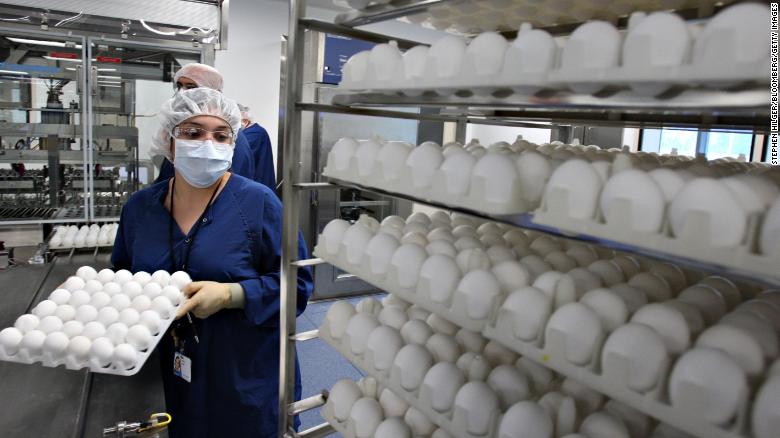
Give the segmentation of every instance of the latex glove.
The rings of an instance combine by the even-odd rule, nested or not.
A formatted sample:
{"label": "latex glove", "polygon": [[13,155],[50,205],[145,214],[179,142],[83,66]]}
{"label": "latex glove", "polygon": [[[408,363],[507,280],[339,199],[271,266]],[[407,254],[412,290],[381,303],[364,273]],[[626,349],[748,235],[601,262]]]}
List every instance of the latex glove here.
{"label": "latex glove", "polygon": [[197,317],[203,319],[212,315],[220,310],[228,307],[231,302],[231,293],[229,284],[210,281],[201,281],[197,282],[190,282],[181,292],[188,298],[178,310],[176,317],[177,320],[191,311]]}

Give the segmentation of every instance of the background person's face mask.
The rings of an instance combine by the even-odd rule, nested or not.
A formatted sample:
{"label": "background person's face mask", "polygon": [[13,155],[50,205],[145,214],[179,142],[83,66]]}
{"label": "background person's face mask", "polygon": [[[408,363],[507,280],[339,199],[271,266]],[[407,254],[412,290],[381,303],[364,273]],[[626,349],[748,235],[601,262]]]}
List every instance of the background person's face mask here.
{"label": "background person's face mask", "polygon": [[211,186],[229,169],[232,163],[233,146],[229,144],[216,143],[210,140],[193,140],[175,139],[175,148],[174,167],[188,183],[195,187],[204,188]]}

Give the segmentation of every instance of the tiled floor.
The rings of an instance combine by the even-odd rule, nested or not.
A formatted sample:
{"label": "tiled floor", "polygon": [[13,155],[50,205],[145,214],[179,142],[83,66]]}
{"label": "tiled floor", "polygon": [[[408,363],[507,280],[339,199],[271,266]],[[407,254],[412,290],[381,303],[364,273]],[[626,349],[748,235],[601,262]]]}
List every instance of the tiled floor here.
{"label": "tiled floor", "polygon": [[[335,382],[346,377],[357,381],[363,374],[323,341],[319,339],[314,339],[297,344],[301,370],[303,391],[301,395],[305,398],[317,394],[323,389],[330,389]],[[306,311],[297,319],[297,331],[302,332],[318,328],[333,300],[308,304]],[[319,409],[304,412],[301,416],[301,431],[325,422],[319,414]],[[364,297],[349,298],[354,305]],[[335,438],[340,435],[331,435]]]}

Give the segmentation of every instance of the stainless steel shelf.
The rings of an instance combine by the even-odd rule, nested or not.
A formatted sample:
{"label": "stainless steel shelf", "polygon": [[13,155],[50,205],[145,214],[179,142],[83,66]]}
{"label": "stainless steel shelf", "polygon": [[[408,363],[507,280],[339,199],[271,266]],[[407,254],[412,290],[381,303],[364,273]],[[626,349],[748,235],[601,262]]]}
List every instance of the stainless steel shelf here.
{"label": "stainless steel shelf", "polygon": [[625,17],[635,11],[651,12],[661,10],[673,10],[688,18],[708,18],[725,3],[730,4],[734,1],[702,0],[622,0],[604,1],[582,0],[554,0],[550,1],[528,0],[486,0],[474,1],[452,0],[394,0],[387,4],[371,6],[363,10],[351,10],[338,15],[335,20],[338,24],[353,27],[396,19],[430,28],[466,35],[495,30],[503,32],[516,31],[522,22],[531,23],[534,27],[569,33],[576,24],[595,19],[625,24]]}
{"label": "stainless steel shelf", "polygon": [[[5,149],[0,151],[0,163],[48,163],[49,159],[49,150],[15,150]],[[134,160],[134,151],[94,151],[93,162],[97,164],[105,164],[109,165],[116,164],[129,163]],[[84,164],[83,151],[78,150],[76,151],[58,151],[59,159],[60,164],[78,165]]]}
{"label": "stainless steel shelf", "polygon": [[338,24],[351,27],[360,26],[403,17],[410,15],[428,11],[432,7],[441,5],[447,3],[455,3],[462,2],[462,0],[398,0],[387,4],[371,6],[362,11],[354,10],[343,13],[337,16],[334,21]]}
{"label": "stainless steel shelf", "polygon": [[450,96],[442,96],[431,93],[416,97],[393,94],[343,92],[332,97],[331,103],[335,106],[358,109],[389,106],[404,107],[424,107],[445,108],[448,115],[459,112],[465,116],[512,120],[565,121],[622,125],[692,125],[706,127],[748,128],[761,132],[769,131],[769,97],[766,88],[751,88],[737,91],[726,91],[699,89],[689,89],[665,98],[648,98],[639,96],[626,90],[601,97],[558,91],[534,95],[524,95],[510,92],[478,95],[468,92],[460,92]]}
{"label": "stainless steel shelf", "polygon": [[488,220],[504,223],[526,229],[536,231],[555,236],[594,244],[610,249],[639,255],[699,270],[728,276],[737,279],[764,284],[770,286],[780,286],[780,274],[773,276],[760,275],[754,272],[667,253],[662,251],[635,246],[604,238],[582,234],[577,234],[556,228],[535,223],[533,213],[527,213],[515,215],[492,215],[460,206],[383,190],[333,178],[326,178],[331,183],[342,188],[362,190],[419,203]]}

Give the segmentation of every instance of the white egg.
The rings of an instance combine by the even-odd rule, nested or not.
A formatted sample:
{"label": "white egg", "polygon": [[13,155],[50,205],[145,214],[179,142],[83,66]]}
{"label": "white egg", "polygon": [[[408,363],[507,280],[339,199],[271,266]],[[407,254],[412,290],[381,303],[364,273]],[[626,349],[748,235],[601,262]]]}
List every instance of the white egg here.
{"label": "white egg", "polygon": [[81,335],[93,340],[105,336],[106,330],[104,325],[97,321],[93,321],[88,323],[84,325],[84,329],[81,334]]}
{"label": "white egg", "polygon": [[43,331],[37,330],[32,330],[24,334],[20,344],[21,348],[26,350],[30,356],[37,356],[41,354],[44,341],[45,341],[46,335]]}
{"label": "white egg", "polygon": [[90,351],[92,345],[92,341],[88,338],[84,336],[74,336],[70,341],[67,348],[68,354],[74,358],[77,362],[82,362],[88,359]]}
{"label": "white egg", "polygon": [[84,290],[91,294],[93,294],[99,292],[103,290],[103,283],[97,280],[88,280],[85,285]]}
{"label": "white egg", "polygon": [[85,280],[79,277],[75,276],[71,276],[64,283],[63,287],[71,292],[79,290],[83,290],[86,284]]}
{"label": "white egg", "polygon": [[132,308],[139,312],[139,313],[147,310],[151,308],[151,300],[148,296],[144,295],[139,295],[133,299],[131,304]]}
{"label": "white egg", "polygon": [[58,331],[62,328],[63,322],[57,317],[52,315],[42,318],[38,327],[38,331],[39,330],[47,334]]}
{"label": "white egg", "polygon": [[98,237],[99,236],[90,234],[85,240],[85,246],[89,247],[93,247],[97,246],[98,242]]}
{"label": "white egg", "polygon": [[99,310],[108,305],[111,301],[111,297],[107,293],[103,292],[98,292],[93,294],[91,298],[90,304]]}
{"label": "white egg", "polygon": [[72,294],[66,289],[57,289],[51,293],[48,299],[54,302],[59,305],[66,304],[69,300]]}
{"label": "white egg", "polygon": [[382,421],[383,414],[382,409],[378,402],[375,399],[363,397],[355,402],[350,412],[350,421],[355,424],[355,438],[366,438],[373,437],[376,429]]}
{"label": "white egg", "polygon": [[43,347],[44,352],[48,354],[53,358],[56,359],[63,355],[68,346],[69,340],[68,336],[61,332],[57,331],[51,333],[46,336]]}
{"label": "white egg", "polygon": [[76,312],[75,319],[85,324],[96,320],[98,315],[98,310],[94,306],[87,304],[77,307]]}
{"label": "white egg", "polygon": [[181,289],[189,283],[191,282],[191,277],[185,272],[181,271],[177,271],[171,275],[170,284],[175,286]]}
{"label": "white egg", "polygon": [[160,315],[162,319],[166,319],[170,318],[173,308],[171,301],[167,298],[163,296],[158,296],[152,300],[152,304],[151,309],[155,311]]}
{"label": "white egg", "polygon": [[61,321],[65,322],[70,321],[74,319],[76,314],[76,310],[73,306],[66,304],[58,306],[54,314],[54,316],[58,317]]}
{"label": "white egg", "polygon": [[138,323],[140,317],[139,313],[136,309],[132,308],[126,308],[119,313],[119,323],[121,323],[128,327],[132,326]]}
{"label": "white egg", "polygon": [[121,294],[117,294],[112,296],[111,300],[110,305],[119,311],[123,310],[131,306],[131,299],[127,295]]}
{"label": "white egg", "polygon": [[106,366],[110,364],[114,351],[114,344],[107,337],[100,337],[93,340],[90,350],[90,355],[102,366]]}
{"label": "white egg", "polygon": [[24,336],[22,332],[16,328],[12,327],[3,329],[0,333],[0,346],[2,346],[3,350],[7,355],[12,355],[17,353],[19,346]]}
{"label": "white egg", "polygon": [[128,282],[133,280],[133,274],[127,270],[121,269],[123,270],[120,270],[115,273],[113,281],[121,285]]}
{"label": "white egg", "polygon": [[166,271],[162,270],[158,270],[153,273],[151,277],[153,281],[159,284],[160,286],[164,287],[169,285],[171,280],[171,275]]}
{"label": "white egg", "polygon": [[142,286],[142,287],[148,283],[152,280],[152,278],[150,274],[144,271],[137,271],[133,276],[133,280]]}
{"label": "white egg", "polygon": [[115,274],[111,269],[106,268],[98,272],[97,276],[97,280],[100,281],[105,284],[114,280]]}
{"label": "white egg", "polygon": [[56,310],[58,306],[54,301],[48,300],[43,300],[32,310],[33,314],[39,318],[42,318],[48,316],[53,315]]}
{"label": "white egg", "polygon": [[38,316],[30,314],[21,315],[15,322],[14,327],[16,328],[23,334],[35,329],[38,327],[40,321]]}
{"label": "white egg", "polygon": [[62,332],[66,334],[70,338],[72,338],[79,335],[83,332],[84,326],[81,322],[75,320],[71,320],[64,323],[61,329]]}
{"label": "white egg", "polygon": [[143,292],[143,287],[138,283],[134,281],[128,281],[122,285],[122,292],[126,295],[131,299],[139,295]]}
{"label": "white egg", "polygon": [[146,326],[150,331],[153,335],[157,335],[160,331],[162,327],[162,322],[160,316],[156,311],[152,310],[147,310],[140,313],[139,324]]}
{"label": "white egg", "polygon": [[128,331],[126,338],[128,344],[141,351],[147,350],[150,346],[152,336],[151,331],[144,325],[138,324],[131,327]]}
{"label": "white egg", "polygon": [[176,306],[180,304],[183,298],[183,294],[176,287],[172,286],[167,286],[162,289],[162,295],[169,299],[174,306]]}
{"label": "white egg", "polygon": [[347,421],[352,407],[356,401],[362,397],[362,393],[356,382],[350,379],[341,379],[335,383],[331,389],[328,404],[332,405],[333,415],[338,421]]}
{"label": "white egg", "polygon": [[89,303],[91,300],[91,295],[87,292],[83,290],[79,290],[72,292],[71,297],[67,303],[76,308],[82,305]]}
{"label": "white egg", "polygon": [[112,296],[118,294],[122,292],[122,288],[119,284],[112,281],[108,281],[110,282],[105,283],[103,287],[103,291],[109,295]]}
{"label": "white egg", "polygon": [[103,307],[98,311],[97,320],[101,324],[106,327],[111,325],[119,320],[119,312],[115,308],[111,307]]}
{"label": "white egg", "polygon": [[147,296],[148,298],[152,299],[160,295],[161,295],[163,289],[160,285],[154,282],[150,282],[143,287],[143,294]]}
{"label": "white egg", "polygon": [[113,350],[112,361],[119,369],[131,369],[136,366],[138,359],[138,354],[135,348],[128,344],[120,344]]}
{"label": "white egg", "polygon": [[108,327],[105,335],[114,345],[118,345],[125,342],[126,337],[128,329],[126,325],[120,322],[117,322]]}

